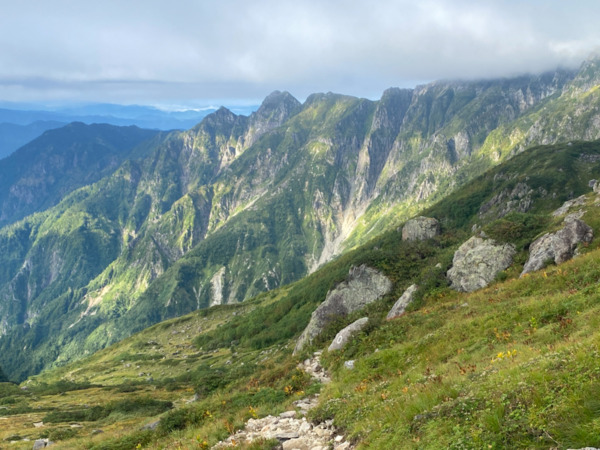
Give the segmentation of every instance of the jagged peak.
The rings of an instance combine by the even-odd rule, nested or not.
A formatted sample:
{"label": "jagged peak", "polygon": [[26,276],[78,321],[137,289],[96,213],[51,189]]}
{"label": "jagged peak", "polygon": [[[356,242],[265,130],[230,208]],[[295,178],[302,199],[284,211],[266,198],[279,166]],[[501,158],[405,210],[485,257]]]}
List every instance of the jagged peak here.
{"label": "jagged peak", "polygon": [[275,121],[276,125],[280,124],[296,113],[301,105],[301,103],[287,91],[280,91],[276,90],[266,97],[257,111],[251,115],[253,122],[264,121],[266,120],[270,122]]}
{"label": "jagged peak", "polygon": [[276,107],[283,104],[288,104],[297,106],[301,105],[299,101],[287,91],[283,91],[275,90],[266,97],[263,101],[258,111],[262,109]]}
{"label": "jagged peak", "polygon": [[588,57],[581,65],[571,83],[572,86],[576,88],[576,90],[586,91],[600,84],[600,54],[596,52]]}
{"label": "jagged peak", "polygon": [[223,106],[222,106],[212,114],[215,117],[237,117],[235,116],[237,115],[227,108]]}
{"label": "jagged peak", "polygon": [[215,126],[221,124],[230,124],[234,123],[239,116],[238,116],[226,107],[222,106],[214,112],[208,115],[197,125],[191,130],[196,131],[206,126]]}

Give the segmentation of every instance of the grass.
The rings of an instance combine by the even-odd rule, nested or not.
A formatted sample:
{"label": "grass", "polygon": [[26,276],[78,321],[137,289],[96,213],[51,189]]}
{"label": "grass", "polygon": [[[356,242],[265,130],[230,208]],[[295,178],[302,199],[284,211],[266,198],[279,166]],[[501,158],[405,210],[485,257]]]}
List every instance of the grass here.
{"label": "grass", "polygon": [[[324,390],[322,405],[315,414],[315,418],[332,418],[365,448],[573,448],[598,445],[600,414],[595,394],[600,387],[600,371],[597,367],[599,336],[597,332],[600,295],[597,281],[600,277],[599,251],[595,250],[582,257],[521,279],[511,279],[472,294],[459,294],[448,290],[426,296],[420,309],[381,326],[340,353],[325,355],[326,364],[334,371],[334,382]],[[344,370],[342,363],[348,359],[356,359],[356,370]]]}
{"label": "grass", "polygon": [[[58,448],[88,449],[147,448],[208,448],[242,427],[249,418],[279,413],[291,408],[294,400],[321,390],[320,405],[313,413],[314,420],[329,418],[361,448],[574,448],[600,445],[600,401],[600,371],[597,367],[600,338],[600,261],[599,238],[579,249],[581,256],[559,266],[552,265],[519,279],[529,244],[540,234],[559,228],[562,218],[551,218],[549,213],[563,201],[552,196],[558,181],[544,181],[548,196],[537,199],[532,213],[511,213],[499,219],[482,220],[478,214],[481,204],[505,186],[497,173],[509,174],[523,164],[515,160],[449,197],[458,207],[439,204],[427,212],[441,220],[444,234],[428,242],[404,243],[396,229],[384,234],[301,281],[237,305],[219,306],[160,323],[85,359],[32,377],[20,386],[0,383],[0,442],[18,441],[10,448],[30,448],[30,440],[48,436],[58,441]],[[329,288],[346,277],[349,266],[364,263],[380,269],[395,283],[392,293],[364,310],[335,321],[311,347],[298,357],[291,356],[295,338]],[[518,252],[514,266],[501,273],[490,287],[468,295],[449,290],[445,276],[455,249],[467,239],[475,222],[495,240],[514,243]],[[295,366],[312,350],[325,347],[340,328],[366,314],[370,323],[342,352],[324,353],[323,362],[333,375],[333,382],[323,388]],[[417,298],[402,317],[386,322],[387,311],[404,289],[415,281],[421,287]],[[596,230],[600,229],[599,197],[589,194],[583,219]],[[585,191],[581,188],[594,173],[583,167],[583,174],[567,181],[576,196]],[[345,360],[355,359],[355,370],[344,369]],[[523,156],[530,165],[536,163],[536,153]],[[267,448],[274,443],[262,442],[251,448]],[[143,428],[161,419],[155,430]],[[32,424],[43,421],[39,429]]]}

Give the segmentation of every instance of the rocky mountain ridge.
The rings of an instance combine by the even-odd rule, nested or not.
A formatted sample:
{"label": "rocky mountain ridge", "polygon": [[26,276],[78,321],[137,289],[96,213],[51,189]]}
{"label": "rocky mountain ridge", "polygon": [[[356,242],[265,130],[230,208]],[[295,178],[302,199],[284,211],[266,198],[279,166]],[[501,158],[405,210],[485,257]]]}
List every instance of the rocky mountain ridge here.
{"label": "rocky mountain ridge", "polygon": [[[600,154],[599,142],[576,142],[531,148],[481,175],[412,219],[345,254],[298,282],[265,292],[248,301],[203,309],[153,326],[85,358],[28,378],[20,387],[0,382],[0,438],[19,448],[31,448],[32,443],[53,441],[58,448],[210,447],[250,445],[265,448],[340,445],[359,448],[452,448],[481,443],[502,448],[550,447],[577,448],[598,444],[598,413],[592,393],[597,392],[598,298],[600,206],[598,184],[600,165],[588,163]],[[538,251],[536,242],[547,242],[539,247],[559,250],[560,260],[547,261],[539,270],[520,275]],[[489,278],[489,245],[511,250],[509,267],[496,266]],[[293,349],[305,329],[310,330],[315,316],[327,309],[326,322],[319,320],[318,333],[294,356]],[[461,276],[475,281],[473,290],[452,283],[452,270],[465,257],[472,263],[462,265]],[[493,209],[485,208],[500,192],[531,194],[526,206],[505,196]],[[368,305],[356,291],[374,293]]]}
{"label": "rocky mountain ridge", "polygon": [[[69,195],[58,206],[0,230],[0,245],[6,258],[0,278],[0,310],[3,316],[0,364],[15,378],[95,351],[153,323],[212,305],[237,302],[293,281],[317,269],[321,264],[383,231],[534,142],[554,142],[576,138],[591,139],[600,134],[597,91],[587,75],[562,72],[494,81],[464,82],[438,82],[411,90],[389,89],[378,102],[334,94],[313,94],[302,105],[288,93],[274,92],[255,113],[245,118],[222,108],[188,131],[169,134],[144,157],[126,162],[112,174]],[[18,349],[24,358],[16,363],[9,357]],[[588,74],[589,64],[581,69]]]}

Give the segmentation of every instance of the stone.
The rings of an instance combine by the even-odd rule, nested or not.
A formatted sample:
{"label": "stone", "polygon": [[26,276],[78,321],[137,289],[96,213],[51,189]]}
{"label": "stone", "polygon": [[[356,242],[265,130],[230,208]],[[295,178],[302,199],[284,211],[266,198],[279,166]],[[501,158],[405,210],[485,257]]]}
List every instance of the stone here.
{"label": "stone", "polygon": [[430,239],[440,234],[441,230],[439,222],[436,219],[420,216],[407,221],[402,229],[402,241],[413,241]]}
{"label": "stone", "polygon": [[552,213],[552,216],[556,217],[567,213],[570,208],[577,206],[581,206],[585,204],[586,199],[585,194],[574,199],[568,200],[567,201],[563,203],[563,205]]}
{"label": "stone", "polygon": [[312,440],[304,438],[297,438],[295,439],[289,440],[282,443],[282,450],[312,450],[313,446]]}
{"label": "stone", "polygon": [[42,421],[40,422],[34,422],[33,425],[35,428],[40,428],[44,426],[44,422]]}
{"label": "stone", "polygon": [[391,281],[384,275],[378,271],[365,265],[351,267],[347,279],[329,291],[324,301],[312,314],[309,323],[299,338],[295,347],[294,354],[298,353],[308,343],[318,336],[327,325],[337,318],[362,309],[366,306],[378,300],[391,291],[392,285]]}
{"label": "stone", "polygon": [[193,397],[187,400],[186,401],[187,404],[195,402],[199,400],[200,398],[199,394],[197,393],[195,393]]}
{"label": "stone", "polygon": [[44,448],[49,447],[55,443],[51,441],[50,440],[46,438],[44,439],[38,439],[34,441],[33,450],[38,450]]}
{"label": "stone", "polygon": [[461,245],[454,255],[452,268],[447,272],[447,277],[451,282],[451,287],[457,291],[470,292],[486,287],[490,283],[491,283],[499,272],[509,267],[513,260],[513,257],[516,252],[514,246],[510,244],[497,244],[492,240],[474,236]]}
{"label": "stone", "polygon": [[344,367],[349,370],[350,370],[354,369],[355,365],[355,360],[349,360],[344,362]]}
{"label": "stone", "polygon": [[339,331],[327,351],[331,351],[340,350],[345,347],[348,342],[349,342],[353,335],[357,333],[364,328],[368,322],[368,317],[364,317],[357,320],[351,324]]}
{"label": "stone", "polygon": [[300,427],[298,430],[299,433],[303,435],[304,434],[308,433],[312,428],[311,424],[308,422],[304,421],[300,426]]}
{"label": "stone", "polygon": [[299,434],[296,432],[281,432],[276,435],[275,438],[281,442],[287,441],[293,439],[295,439],[299,438]]}
{"label": "stone", "polygon": [[555,233],[547,233],[536,240],[531,244],[529,257],[524,266],[521,276],[527,273],[538,270],[546,266],[550,262],[557,264],[567,261],[573,257],[578,243],[582,242],[589,243],[593,237],[593,229],[579,219],[566,220],[563,228]]}
{"label": "stone", "polygon": [[147,424],[141,427],[141,430],[155,430],[158,426],[160,423],[160,419],[155,421],[154,421]]}
{"label": "stone", "polygon": [[320,352],[315,352],[312,358],[307,359],[302,363],[298,365],[298,369],[299,368],[318,380],[320,383],[326,384],[330,382],[331,380],[329,376],[325,370],[320,364]]}
{"label": "stone", "polygon": [[294,410],[290,411],[286,411],[280,414],[279,417],[282,418],[292,418],[296,416],[296,411],[292,411]]}
{"label": "stone", "polygon": [[408,306],[414,300],[414,295],[418,289],[417,285],[413,284],[405,290],[401,296],[395,303],[389,312],[386,319],[389,320],[393,319],[403,314]]}

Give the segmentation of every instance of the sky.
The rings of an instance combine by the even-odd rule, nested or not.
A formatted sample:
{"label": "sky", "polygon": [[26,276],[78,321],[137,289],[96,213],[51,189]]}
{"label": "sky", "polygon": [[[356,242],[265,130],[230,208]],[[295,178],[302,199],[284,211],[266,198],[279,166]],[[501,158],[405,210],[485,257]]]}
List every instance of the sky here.
{"label": "sky", "polygon": [[536,0],[410,0],[113,0],[93,1],[71,0],[2,0],[0,19],[0,102],[106,102],[124,104],[148,104],[176,108],[214,104],[255,104],[274,90],[286,90],[302,101],[312,92],[335,92],[377,99],[388,86],[409,87],[440,79],[496,78],[551,70],[557,67],[576,67],[600,47],[600,1]]}

